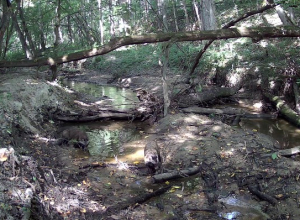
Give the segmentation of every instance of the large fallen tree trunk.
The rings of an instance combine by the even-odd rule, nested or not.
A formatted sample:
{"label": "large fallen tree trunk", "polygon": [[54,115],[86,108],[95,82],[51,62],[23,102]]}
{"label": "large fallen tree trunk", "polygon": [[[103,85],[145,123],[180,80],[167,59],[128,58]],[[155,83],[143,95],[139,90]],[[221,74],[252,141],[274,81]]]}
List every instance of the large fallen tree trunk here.
{"label": "large fallen tree trunk", "polygon": [[203,104],[203,102],[206,102],[211,101],[218,98],[231,96],[235,94],[240,88],[240,86],[234,86],[236,87],[224,88],[216,87],[208,90],[206,91],[198,92],[194,93],[186,94],[186,92],[179,96],[178,100],[177,100],[179,107],[186,107],[194,105]]}
{"label": "large fallen tree trunk", "polygon": [[134,114],[129,113],[125,113],[107,112],[103,112],[95,115],[82,115],[78,114],[74,115],[56,115],[53,117],[57,120],[63,121],[66,122],[87,122],[94,121],[107,118],[112,119],[127,119],[125,120],[132,119],[134,116]]}
{"label": "large fallen tree trunk", "polygon": [[300,119],[299,115],[286,104],[284,100],[280,99],[278,96],[274,96],[270,94],[265,92],[263,94],[271,103],[275,105],[282,117],[284,118],[293,124],[298,127],[300,127]]}
{"label": "large fallen tree trunk", "polygon": [[45,57],[33,60],[5,61],[0,61],[0,68],[5,67],[27,67],[48,65],[53,66],[60,64],[105,54],[123,46],[136,44],[155,43],[170,41],[175,41],[179,42],[186,41],[211,40],[216,40],[234,38],[249,37],[255,39],[286,37],[300,37],[300,28],[291,26],[279,27],[266,27],[244,28],[246,27],[203,31],[182,32],[170,33],[158,33],[114,38],[108,43],[100,47],[68,54],[65,54],[59,57]]}

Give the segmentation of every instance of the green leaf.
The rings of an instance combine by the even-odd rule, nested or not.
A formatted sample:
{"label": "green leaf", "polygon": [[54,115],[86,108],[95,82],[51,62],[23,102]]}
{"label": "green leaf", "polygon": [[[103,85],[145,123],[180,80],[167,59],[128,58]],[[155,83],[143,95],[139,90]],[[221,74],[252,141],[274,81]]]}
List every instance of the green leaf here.
{"label": "green leaf", "polygon": [[273,160],[278,159],[278,155],[276,151],[275,153],[272,154],[272,158]]}

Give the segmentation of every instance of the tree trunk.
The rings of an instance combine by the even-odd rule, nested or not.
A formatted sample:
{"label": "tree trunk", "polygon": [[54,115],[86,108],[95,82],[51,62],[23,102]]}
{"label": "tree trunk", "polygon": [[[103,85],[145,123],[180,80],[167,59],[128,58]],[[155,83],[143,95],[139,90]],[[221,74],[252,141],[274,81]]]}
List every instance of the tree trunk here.
{"label": "tree trunk", "polygon": [[70,43],[74,43],[73,33],[72,28],[71,17],[69,14],[67,17],[68,36]]}
{"label": "tree trunk", "polygon": [[[3,60],[6,56],[6,55],[8,48],[10,39],[12,35],[14,26],[11,24],[9,28],[10,29],[6,31],[6,35],[5,46],[3,50],[1,49],[1,58],[3,58]],[[2,41],[1,44],[0,48],[3,48],[2,47]]]}
{"label": "tree trunk", "polygon": [[61,44],[63,41],[61,29],[61,2],[62,1],[58,0],[56,2],[56,10],[55,8],[56,13],[55,24],[54,30],[55,40],[54,45],[55,47]]}
{"label": "tree trunk", "polygon": [[176,31],[177,33],[179,30],[177,19],[176,8],[176,1],[174,1],[172,5],[173,5],[173,13],[175,25]]}
{"label": "tree trunk", "polygon": [[270,101],[270,102],[274,104],[279,111],[279,112],[285,119],[293,124],[298,127],[300,127],[300,118],[297,113],[293,110],[286,104],[284,100],[280,99],[278,96],[274,96],[266,92],[262,94]]}
{"label": "tree trunk", "polygon": [[33,61],[0,61],[0,67],[27,67],[49,65],[52,63],[60,64],[105,54],[124,46],[137,44],[154,43],[172,41],[180,42],[184,41],[215,40],[234,38],[248,37],[253,38],[262,38],[295,37],[300,37],[300,28],[291,27],[287,26],[288,27],[270,27],[248,28],[235,28],[215,30],[206,31],[202,31],[169,33],[157,33],[153,34],[137,35],[127,36],[119,38],[115,38],[106,44],[100,47],[68,54],[68,56],[54,57],[50,58],[43,58],[37,59]]}
{"label": "tree trunk", "polygon": [[201,14],[200,12],[202,24],[202,30],[212,30],[216,29],[215,9],[215,5],[213,0],[202,0],[200,6],[201,10],[200,8]]}
{"label": "tree trunk", "polygon": [[188,12],[187,11],[186,2],[185,1],[187,0],[183,0],[182,2],[183,6],[183,8],[185,16],[185,26],[187,31],[191,30],[189,19]]}
{"label": "tree trunk", "polygon": [[169,91],[167,77],[166,71],[168,66],[169,58],[169,49],[171,45],[168,41],[165,46],[164,44],[162,47],[162,53],[163,57],[162,62],[162,75],[163,87],[164,105],[164,117],[166,117],[168,113],[168,109],[170,105]]}
{"label": "tree trunk", "polygon": [[31,51],[33,55],[34,57],[35,55],[35,46],[33,42],[32,38],[28,30],[24,16],[23,12],[23,8],[22,10],[20,3],[20,0],[18,0],[17,3],[17,7],[19,14],[21,22],[21,24],[22,28],[27,40]]}
{"label": "tree trunk", "polygon": [[178,105],[179,106],[183,108],[189,107],[189,106],[202,104],[204,102],[210,101],[218,98],[231,96],[235,94],[240,88],[242,86],[238,85],[237,86],[229,88],[219,88],[221,87],[212,88],[206,91],[199,92],[193,93],[195,94],[190,93],[185,95],[182,95],[177,99]]}
{"label": "tree trunk", "polygon": [[293,82],[293,88],[295,99],[295,109],[298,114],[300,113],[300,101],[299,88],[296,82],[294,80]]}
{"label": "tree trunk", "polygon": [[29,49],[28,45],[27,45],[25,37],[22,32],[19,26],[17,18],[15,13],[12,13],[12,17],[13,23],[17,33],[18,33],[19,38],[23,49],[26,55],[26,58],[30,60],[32,60],[33,56],[32,52]]}
{"label": "tree trunk", "polygon": [[3,57],[5,56],[6,46],[4,50],[2,49],[3,45],[2,46],[4,36],[7,31],[7,29],[9,25],[9,20],[11,15],[11,11],[8,8],[6,2],[2,0],[1,3],[3,11],[2,13],[0,29],[0,43],[1,41],[0,47],[1,57]]}
{"label": "tree trunk", "polygon": [[109,14],[110,30],[110,37],[113,38],[115,37],[115,29],[114,25],[113,12],[112,0],[109,0],[109,12],[110,10]]}
{"label": "tree trunk", "polygon": [[280,19],[284,26],[285,25],[293,25],[293,24],[290,18],[289,18],[284,10],[281,5],[277,5],[275,8],[278,15]]}
{"label": "tree trunk", "polygon": [[103,45],[104,43],[104,35],[103,20],[102,11],[101,4],[101,0],[97,0],[98,4],[99,21],[99,25],[100,39],[100,44]]}
{"label": "tree trunk", "polygon": [[194,0],[193,0],[193,4],[197,20],[198,24],[199,30],[202,30],[202,27],[200,15],[197,2]]}

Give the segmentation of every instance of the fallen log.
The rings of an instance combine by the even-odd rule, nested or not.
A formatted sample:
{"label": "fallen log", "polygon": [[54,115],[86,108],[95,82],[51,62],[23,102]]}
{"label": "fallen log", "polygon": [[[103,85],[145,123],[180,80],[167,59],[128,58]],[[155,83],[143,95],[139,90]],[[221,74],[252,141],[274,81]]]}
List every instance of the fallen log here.
{"label": "fallen log", "polygon": [[99,113],[95,115],[82,115],[78,114],[66,115],[56,115],[53,117],[57,120],[63,121],[66,122],[87,122],[94,121],[107,118],[114,119],[127,119],[125,120],[131,119],[135,116],[134,115],[130,113],[120,113],[106,112],[102,112],[104,113]]}
{"label": "fallen log", "polygon": [[300,119],[299,115],[286,104],[284,100],[280,99],[280,97],[271,95],[270,93],[264,92],[263,94],[271,103],[275,105],[282,117],[284,118],[291,123],[298,127],[300,127]]}
{"label": "fallen log", "polygon": [[206,114],[220,114],[237,115],[241,115],[245,113],[245,111],[241,109],[233,108],[214,109],[210,108],[205,108],[193,106],[194,107],[190,107],[182,109],[183,112],[185,113],[189,113]]}
{"label": "fallen log", "polygon": [[194,107],[190,107],[182,109],[183,112],[187,113],[206,114],[219,114],[236,115],[240,117],[241,118],[259,118],[274,119],[278,117],[276,115],[266,114],[252,114],[245,112],[245,110],[237,108],[231,108],[231,107],[220,109],[205,108],[193,106]]}
{"label": "fallen log", "polygon": [[179,96],[177,100],[179,107],[183,107],[181,108],[187,107],[192,105],[196,105],[203,104],[203,102],[207,102],[219,98],[231,96],[238,92],[238,91],[241,87],[241,85],[238,85],[234,87],[225,87],[227,88],[219,87],[212,87],[207,90],[199,92],[194,93],[190,93],[187,88],[187,90],[182,92],[180,96]]}
{"label": "fallen log", "polygon": [[175,179],[187,177],[193,175],[194,175],[200,172],[200,167],[192,167],[194,168],[189,168],[185,170],[170,172],[172,173],[164,173],[155,175],[150,178],[147,182],[153,183],[157,183],[166,182],[164,181]]}

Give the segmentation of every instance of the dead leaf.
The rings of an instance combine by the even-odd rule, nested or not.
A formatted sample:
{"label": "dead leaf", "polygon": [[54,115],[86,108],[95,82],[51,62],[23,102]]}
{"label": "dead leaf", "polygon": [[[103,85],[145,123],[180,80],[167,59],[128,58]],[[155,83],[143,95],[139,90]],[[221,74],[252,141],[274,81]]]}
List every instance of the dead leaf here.
{"label": "dead leaf", "polygon": [[86,209],[85,208],[81,208],[80,211],[82,213],[86,213]]}

